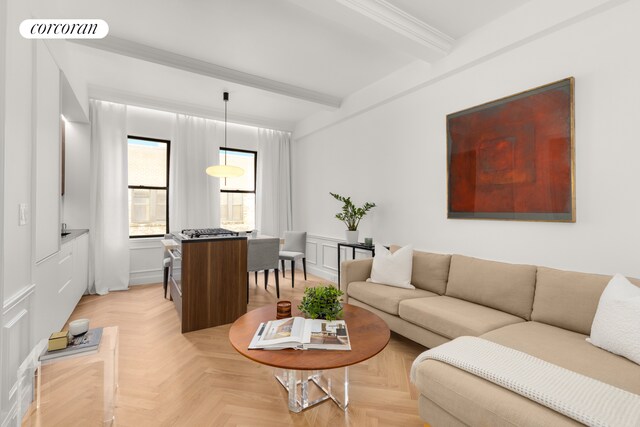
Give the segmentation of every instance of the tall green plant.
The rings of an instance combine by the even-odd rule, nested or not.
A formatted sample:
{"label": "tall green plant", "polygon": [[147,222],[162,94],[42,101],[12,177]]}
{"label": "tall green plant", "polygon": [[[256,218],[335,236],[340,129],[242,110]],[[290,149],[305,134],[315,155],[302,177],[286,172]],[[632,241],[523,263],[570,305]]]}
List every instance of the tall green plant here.
{"label": "tall green plant", "polygon": [[335,217],[344,223],[349,231],[356,231],[361,220],[367,213],[367,212],[377,205],[374,203],[367,202],[361,207],[356,207],[352,202],[350,197],[343,197],[338,194],[329,192],[334,198],[343,203],[342,211],[336,214]]}

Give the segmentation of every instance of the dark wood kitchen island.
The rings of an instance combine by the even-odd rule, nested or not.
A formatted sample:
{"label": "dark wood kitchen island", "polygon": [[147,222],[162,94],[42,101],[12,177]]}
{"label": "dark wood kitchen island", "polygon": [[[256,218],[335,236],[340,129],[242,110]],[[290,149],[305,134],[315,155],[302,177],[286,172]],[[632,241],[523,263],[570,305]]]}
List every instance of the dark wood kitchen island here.
{"label": "dark wood kitchen island", "polygon": [[247,237],[222,237],[204,239],[180,240],[180,271],[172,271],[170,283],[171,295],[181,320],[181,329],[182,333],[231,323],[247,312],[247,290],[246,285],[247,263]]}

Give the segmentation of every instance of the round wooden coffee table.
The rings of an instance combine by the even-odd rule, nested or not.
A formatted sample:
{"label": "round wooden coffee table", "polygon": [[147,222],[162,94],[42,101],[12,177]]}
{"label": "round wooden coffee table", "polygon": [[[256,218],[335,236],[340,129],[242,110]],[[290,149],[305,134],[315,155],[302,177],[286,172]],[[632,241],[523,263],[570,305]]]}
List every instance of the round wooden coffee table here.
{"label": "round wooden coffee table", "polygon": [[[330,398],[345,411],[348,405],[348,366],[356,364],[373,357],[385,348],[390,338],[390,330],[384,321],[376,315],[360,307],[344,304],[344,314],[342,318],[346,322],[351,347],[351,351],[317,350],[296,350],[292,349],[276,350],[251,350],[247,348],[260,324],[275,319],[277,307],[273,304],[249,312],[237,319],[233,324],[229,332],[229,338],[232,345],[239,353],[252,360],[276,368],[275,377],[289,392],[289,409],[293,412],[298,412]],[[292,316],[303,316],[295,307],[298,303],[293,303],[292,308]],[[312,383],[317,386],[317,390],[311,388]]]}

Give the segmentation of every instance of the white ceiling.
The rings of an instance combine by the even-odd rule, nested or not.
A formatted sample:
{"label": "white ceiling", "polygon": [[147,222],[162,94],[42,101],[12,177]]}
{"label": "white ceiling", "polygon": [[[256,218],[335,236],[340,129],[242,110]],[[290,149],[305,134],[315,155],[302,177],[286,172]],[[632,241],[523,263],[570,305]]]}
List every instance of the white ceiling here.
{"label": "white ceiling", "polygon": [[387,0],[387,2],[426,23],[440,30],[453,38],[458,39],[487,24],[498,17],[526,3],[522,0],[493,0],[489,1],[475,0]]}
{"label": "white ceiling", "polygon": [[[108,0],[30,0],[35,18],[93,18],[106,20],[110,27],[109,36],[100,43],[92,42],[83,45],[67,42],[73,61],[86,77],[92,93],[111,93],[123,100],[129,97],[132,103],[173,105],[186,109],[216,112],[222,108],[221,91],[231,91],[230,118],[235,114],[240,121],[291,129],[296,122],[318,111],[335,108],[346,96],[417,60],[433,62],[455,48],[455,41],[524,3],[528,0],[263,0]],[[410,23],[411,32],[407,33],[399,24]]]}

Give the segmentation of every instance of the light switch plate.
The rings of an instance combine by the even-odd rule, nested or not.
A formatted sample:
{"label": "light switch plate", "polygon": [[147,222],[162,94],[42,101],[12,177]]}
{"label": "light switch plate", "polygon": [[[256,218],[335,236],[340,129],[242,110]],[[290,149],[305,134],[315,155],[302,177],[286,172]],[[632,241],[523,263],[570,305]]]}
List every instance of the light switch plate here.
{"label": "light switch plate", "polygon": [[27,224],[27,218],[28,214],[27,209],[27,204],[21,203],[23,204],[19,204],[19,226],[22,226]]}

